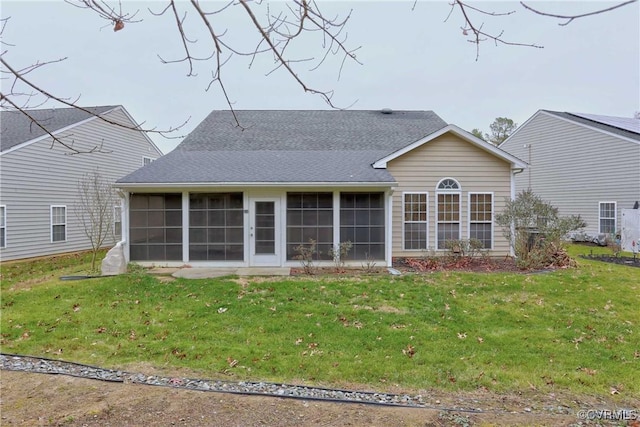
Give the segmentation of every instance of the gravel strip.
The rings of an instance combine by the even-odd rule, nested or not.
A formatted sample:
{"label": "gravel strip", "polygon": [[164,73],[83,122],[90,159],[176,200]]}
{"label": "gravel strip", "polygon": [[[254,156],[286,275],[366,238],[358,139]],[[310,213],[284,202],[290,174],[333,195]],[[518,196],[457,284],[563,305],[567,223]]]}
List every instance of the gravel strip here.
{"label": "gravel strip", "polygon": [[425,408],[421,394],[416,396],[373,392],[353,391],[281,384],[264,382],[249,382],[243,381],[237,382],[212,380],[164,377],[153,375],[149,376],[139,373],[132,373],[124,371],[107,369],[63,361],[26,356],[0,354],[0,369],[7,370],[39,373],[68,375],[83,378],[114,382],[118,382],[172,387],[202,391],[271,396],[311,400],[317,400],[380,405]]}

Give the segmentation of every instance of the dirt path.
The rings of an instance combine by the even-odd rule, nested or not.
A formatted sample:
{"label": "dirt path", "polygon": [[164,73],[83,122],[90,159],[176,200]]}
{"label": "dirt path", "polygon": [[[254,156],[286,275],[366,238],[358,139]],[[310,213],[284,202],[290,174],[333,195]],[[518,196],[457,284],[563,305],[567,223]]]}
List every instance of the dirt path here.
{"label": "dirt path", "polygon": [[[487,393],[445,394],[430,397],[438,405],[428,409],[390,407],[298,400],[268,397],[236,395],[117,383],[109,383],[65,376],[6,371],[1,371],[1,398],[0,405],[2,426],[283,426],[399,426],[534,425],[564,426],[575,425],[598,425],[577,419],[574,409],[566,409],[564,413],[556,413],[549,408],[572,404],[582,408],[614,408],[614,404],[586,397],[579,400],[574,397],[536,396],[520,397],[516,395],[505,396]],[[478,413],[450,411],[445,408],[460,407],[461,402],[475,404],[484,412]]]}

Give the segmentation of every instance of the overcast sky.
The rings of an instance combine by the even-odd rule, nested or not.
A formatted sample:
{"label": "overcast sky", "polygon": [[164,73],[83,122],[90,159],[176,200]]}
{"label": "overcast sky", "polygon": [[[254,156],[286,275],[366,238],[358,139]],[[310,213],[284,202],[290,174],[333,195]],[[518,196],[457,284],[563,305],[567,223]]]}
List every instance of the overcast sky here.
{"label": "overcast sky", "polygon": [[[544,49],[499,45],[487,41],[480,45],[480,56],[476,62],[476,48],[462,32],[463,19],[457,10],[445,21],[451,8],[446,1],[418,1],[413,11],[414,2],[320,1],[321,10],[330,16],[352,14],[347,27],[349,48],[361,46],[356,55],[363,65],[347,61],[338,80],[339,61],[334,57],[317,70],[311,72],[312,63],[297,64],[302,79],[314,88],[335,90],[334,104],[355,109],[433,110],[446,121],[470,131],[476,127],[486,132],[496,116],[507,117],[521,124],[540,109],[629,117],[640,110],[640,11],[638,3],[603,14],[574,21],[567,26],[558,26],[560,21],[526,12],[517,2],[473,2],[474,6],[497,12],[517,11],[506,18],[475,15],[471,18],[487,32],[500,33],[506,41],[544,45]],[[145,126],[166,129],[191,119],[179,134],[189,133],[211,110],[229,108],[217,87],[205,92],[210,79],[211,64],[196,63],[197,77],[187,77],[187,64],[161,64],[158,55],[170,60],[182,57],[181,43],[172,16],[155,17],[148,13],[148,6],[159,12],[161,2],[123,2],[123,7],[143,20],[116,32],[95,14],[59,1],[1,1],[2,18],[10,17],[3,35],[5,58],[13,67],[21,68],[37,62],[68,58],[29,74],[32,80],[55,95],[74,99],[79,96],[81,105],[123,105],[138,122],[145,122]],[[320,96],[307,94],[281,69],[267,76],[271,59],[265,57],[250,68],[247,57],[234,57],[222,68],[227,89],[236,109],[329,109]],[[228,30],[227,41],[247,47],[257,44],[256,34],[236,5],[216,19],[216,28]],[[540,9],[563,13],[579,13],[616,4],[613,2],[530,2]],[[321,57],[320,40],[311,36],[296,47],[299,57]],[[194,38],[204,41],[206,36],[196,30],[197,18],[192,12],[186,19]],[[180,142],[151,135],[165,153]],[[225,3],[201,2],[206,7],[220,6]],[[8,81],[2,81],[4,92]]]}

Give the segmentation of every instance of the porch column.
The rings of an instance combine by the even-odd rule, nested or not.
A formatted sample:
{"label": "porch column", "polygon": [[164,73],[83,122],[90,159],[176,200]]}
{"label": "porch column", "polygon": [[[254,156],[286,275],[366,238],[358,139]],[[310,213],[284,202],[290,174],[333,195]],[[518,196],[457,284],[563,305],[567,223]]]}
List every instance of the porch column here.
{"label": "porch column", "polygon": [[340,190],[334,190],[333,193],[333,248],[339,247],[340,243]]}
{"label": "porch column", "polygon": [[385,211],[386,215],[385,244],[385,259],[387,266],[392,267],[393,247],[393,189],[385,191]]}
{"label": "porch column", "polygon": [[185,190],[182,194],[182,260],[185,264],[189,262],[189,192]]}

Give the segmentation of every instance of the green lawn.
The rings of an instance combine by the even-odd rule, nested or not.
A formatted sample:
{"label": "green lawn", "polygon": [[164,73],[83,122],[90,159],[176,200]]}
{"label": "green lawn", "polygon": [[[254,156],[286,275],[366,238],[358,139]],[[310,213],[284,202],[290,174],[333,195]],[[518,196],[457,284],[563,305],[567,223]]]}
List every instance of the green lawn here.
{"label": "green lawn", "polygon": [[[503,392],[534,388],[540,391],[562,390],[608,396],[614,387],[622,396],[640,396],[640,269],[578,259],[579,267],[545,274],[457,273],[393,276],[261,278],[229,278],[164,282],[142,272],[117,277],[63,282],[51,277],[51,268],[18,264],[2,265],[2,352],[63,359],[107,367],[127,368],[141,362],[163,368],[186,368],[206,378],[244,379],[340,386],[359,384],[380,390],[396,384],[407,389],[473,390],[480,388]],[[571,253],[589,253],[590,248],[571,246]],[[77,272],[85,267],[76,259]],[[65,275],[73,268],[62,266]]]}

